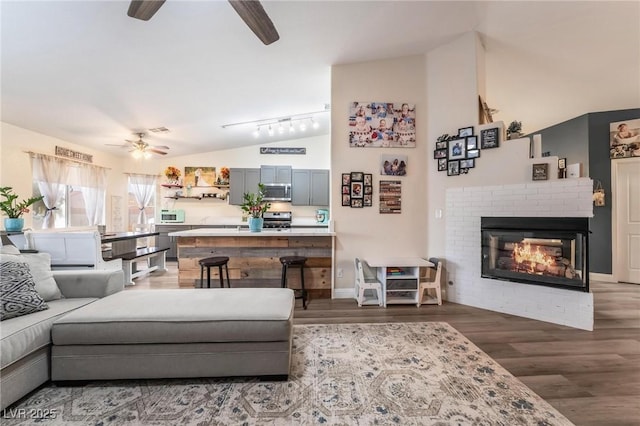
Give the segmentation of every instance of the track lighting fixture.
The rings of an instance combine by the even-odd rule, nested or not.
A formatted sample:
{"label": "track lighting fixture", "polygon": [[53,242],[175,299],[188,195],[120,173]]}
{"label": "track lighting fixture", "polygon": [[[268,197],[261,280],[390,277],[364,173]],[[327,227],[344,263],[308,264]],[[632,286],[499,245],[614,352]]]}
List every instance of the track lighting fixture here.
{"label": "track lighting fixture", "polygon": [[296,131],[296,127],[294,122],[298,122],[297,127],[301,132],[305,132],[309,126],[313,129],[317,129],[320,127],[320,123],[315,119],[315,116],[322,113],[326,113],[330,111],[330,107],[327,103],[324,110],[300,114],[295,114],[288,116],[277,117],[266,119],[226,124],[221,127],[224,128],[245,125],[252,125],[256,126],[252,133],[256,139],[260,136],[262,127],[266,127],[268,136],[274,136],[276,127],[278,135],[284,135],[285,131],[285,127],[288,122],[289,126],[289,134],[294,134]]}

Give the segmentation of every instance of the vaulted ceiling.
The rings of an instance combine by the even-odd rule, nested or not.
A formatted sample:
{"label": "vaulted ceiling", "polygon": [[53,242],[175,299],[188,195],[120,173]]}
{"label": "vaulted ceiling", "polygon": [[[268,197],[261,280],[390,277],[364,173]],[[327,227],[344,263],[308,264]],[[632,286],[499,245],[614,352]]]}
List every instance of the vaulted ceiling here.
{"label": "vaulted ceiling", "polygon": [[[85,146],[118,154],[124,150],[104,144],[121,144],[135,132],[165,125],[171,133],[150,135],[149,143],[170,146],[170,156],[210,151],[257,143],[246,126],[222,128],[225,124],[318,111],[330,103],[331,65],[422,54],[468,31],[478,31],[486,48],[487,102],[499,111],[495,119],[523,121],[525,133],[592,111],[638,107],[640,102],[640,2],[597,2],[331,1],[263,1],[264,7],[280,33],[280,40],[266,47],[253,34],[226,1],[192,1],[168,0],[148,23],[127,17],[127,1],[0,1],[1,26],[2,121]],[[307,130],[309,135],[329,132],[329,113],[317,115],[323,126],[317,131]]]}

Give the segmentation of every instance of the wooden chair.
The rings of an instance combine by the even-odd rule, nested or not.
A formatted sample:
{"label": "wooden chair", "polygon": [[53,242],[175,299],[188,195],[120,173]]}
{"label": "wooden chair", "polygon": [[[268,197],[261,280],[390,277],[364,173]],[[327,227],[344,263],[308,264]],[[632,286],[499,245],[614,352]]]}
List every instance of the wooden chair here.
{"label": "wooden chair", "polygon": [[[432,281],[422,280],[420,281],[419,286],[418,302],[417,305],[418,307],[424,304],[435,304],[442,305],[441,290],[441,285],[442,263],[438,258],[430,258],[429,261],[436,265],[436,270],[435,275]],[[429,289],[435,289],[435,297],[429,297],[427,291],[427,297],[425,297],[425,290]]]}
{"label": "wooden chair", "polygon": [[359,258],[355,258],[355,293],[359,308],[364,305],[376,305],[383,306],[383,294],[382,285],[378,279],[374,277],[369,278],[364,276],[363,262]]}

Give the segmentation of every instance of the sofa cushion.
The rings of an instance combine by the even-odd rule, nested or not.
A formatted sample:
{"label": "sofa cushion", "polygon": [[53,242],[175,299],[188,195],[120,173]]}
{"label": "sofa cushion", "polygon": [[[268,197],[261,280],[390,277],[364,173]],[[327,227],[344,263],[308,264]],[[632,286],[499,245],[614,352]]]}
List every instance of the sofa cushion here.
{"label": "sofa cushion", "polygon": [[11,260],[17,262],[27,262],[36,285],[36,289],[40,295],[45,301],[56,300],[62,297],[61,293],[54,279],[51,269],[51,256],[47,253],[30,253],[28,254],[0,254],[0,261]]}
{"label": "sofa cushion", "polygon": [[49,302],[49,309],[23,316],[9,319],[2,322],[0,329],[0,368],[4,368],[27,355],[51,343],[51,326],[54,321],[66,313],[97,300],[93,298],[75,298],[73,299],[62,299]]}
{"label": "sofa cushion", "polygon": [[47,303],[43,300],[35,289],[35,284],[27,263],[13,260],[2,260],[0,263],[0,320],[5,320],[43,310],[48,309]]}
{"label": "sofa cushion", "polygon": [[197,343],[271,341],[289,340],[294,303],[293,290],[277,288],[238,288],[232,289],[133,290],[121,292],[104,298],[64,316],[55,322],[52,329],[53,345],[130,344],[173,343]]}

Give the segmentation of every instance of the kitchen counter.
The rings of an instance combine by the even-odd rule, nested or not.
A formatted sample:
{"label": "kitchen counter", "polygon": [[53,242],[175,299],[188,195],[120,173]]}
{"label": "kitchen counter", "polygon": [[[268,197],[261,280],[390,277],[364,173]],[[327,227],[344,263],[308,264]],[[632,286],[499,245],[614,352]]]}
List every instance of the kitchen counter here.
{"label": "kitchen counter", "polygon": [[[204,227],[190,230],[181,230],[168,233],[169,238],[177,240],[178,278],[180,287],[200,287],[200,278],[201,272],[199,260],[207,257],[222,256],[229,257],[228,267],[231,287],[280,287],[282,266],[278,258],[285,256],[304,256],[308,259],[304,269],[305,287],[311,298],[332,297],[333,281],[333,261],[335,249],[335,233],[327,228],[264,229],[260,232],[251,232],[246,228],[214,228]],[[295,270],[288,276],[288,286],[295,289],[300,287],[300,274]],[[218,268],[212,268],[212,285],[218,282]]]}
{"label": "kitchen counter", "polygon": [[325,236],[336,236],[335,232],[329,231],[328,228],[312,228],[267,229],[264,229],[260,232],[251,232],[246,228],[200,228],[183,231],[173,232],[167,234],[171,237],[218,237],[222,236],[245,237],[260,237],[262,238],[278,236],[304,237]]}

